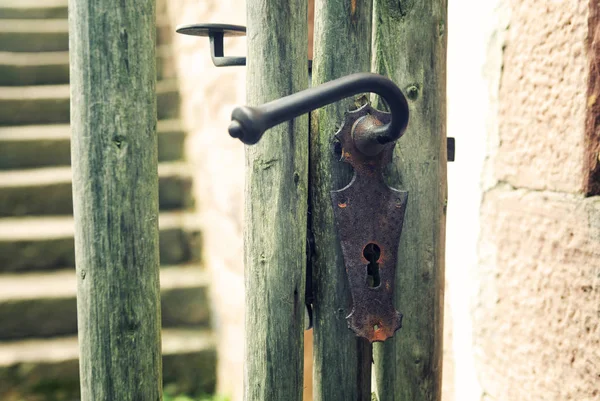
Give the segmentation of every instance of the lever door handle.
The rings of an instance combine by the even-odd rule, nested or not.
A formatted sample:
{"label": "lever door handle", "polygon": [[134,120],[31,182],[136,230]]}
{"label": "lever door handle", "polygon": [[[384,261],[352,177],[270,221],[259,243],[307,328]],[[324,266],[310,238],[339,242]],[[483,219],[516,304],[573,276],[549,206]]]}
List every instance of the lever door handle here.
{"label": "lever door handle", "polygon": [[272,127],[326,105],[356,94],[371,92],[378,94],[386,101],[391,113],[391,122],[381,126],[374,126],[370,129],[361,133],[366,137],[356,141],[363,144],[361,150],[372,154],[374,148],[396,140],[403,134],[407,126],[409,113],[407,101],[404,95],[394,82],[383,76],[371,73],[356,73],[323,84],[273,101],[256,107],[245,106],[236,108],[232,114],[232,122],[229,128],[229,132],[232,137],[240,139],[244,144],[255,144],[260,140],[265,131]]}

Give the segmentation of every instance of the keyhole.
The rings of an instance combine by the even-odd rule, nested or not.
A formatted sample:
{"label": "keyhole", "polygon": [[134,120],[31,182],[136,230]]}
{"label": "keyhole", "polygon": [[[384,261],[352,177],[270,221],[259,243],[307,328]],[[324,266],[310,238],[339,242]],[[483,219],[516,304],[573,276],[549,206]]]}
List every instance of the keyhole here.
{"label": "keyhole", "polygon": [[381,255],[381,251],[379,246],[373,243],[368,243],[365,247],[363,251],[363,256],[370,262],[367,266],[367,285],[371,288],[377,288],[380,284],[380,279],[379,264],[377,263]]}

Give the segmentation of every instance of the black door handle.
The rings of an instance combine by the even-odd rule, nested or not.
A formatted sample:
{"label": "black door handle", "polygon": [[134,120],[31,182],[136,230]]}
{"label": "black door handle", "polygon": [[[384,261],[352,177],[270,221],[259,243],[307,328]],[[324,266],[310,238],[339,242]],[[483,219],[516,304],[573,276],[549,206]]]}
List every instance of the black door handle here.
{"label": "black door handle", "polygon": [[347,97],[361,93],[372,92],[381,96],[387,104],[391,113],[391,122],[381,126],[374,126],[369,130],[361,132],[367,137],[355,141],[362,143],[365,153],[369,153],[368,147],[377,147],[398,139],[404,132],[408,123],[409,113],[407,101],[402,92],[393,81],[381,75],[370,73],[356,73],[326,83],[273,101],[257,107],[251,107],[245,106],[236,108],[232,114],[232,122],[229,128],[230,135],[241,140],[244,144],[255,144],[260,140],[265,131],[272,127],[311,111]]}
{"label": "black door handle", "polygon": [[190,24],[188,25],[181,25],[176,27],[176,32],[182,34],[196,36],[208,36],[210,40],[211,50],[211,57],[214,65],[218,67],[231,66],[246,66],[246,57],[228,56],[224,56],[224,37],[246,36],[246,27],[237,25],[225,24]]}

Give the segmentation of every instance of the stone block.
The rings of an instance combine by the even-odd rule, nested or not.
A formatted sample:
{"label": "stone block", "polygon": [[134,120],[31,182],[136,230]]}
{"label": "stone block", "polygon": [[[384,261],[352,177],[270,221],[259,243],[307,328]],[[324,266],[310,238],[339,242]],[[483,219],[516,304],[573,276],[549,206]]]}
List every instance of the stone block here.
{"label": "stone block", "polygon": [[[68,123],[70,118],[70,95],[69,84],[61,85],[42,85],[18,87],[0,87],[0,126],[58,123]],[[171,119],[179,116],[179,92],[175,80],[163,80],[156,83],[157,100],[157,113],[158,119]]]}
{"label": "stone block", "polygon": [[482,387],[491,401],[560,401],[567,400],[590,401],[600,399],[600,221],[600,198],[585,198],[573,195],[512,189],[506,185],[487,192],[482,206],[480,248],[479,292],[474,311],[474,338],[477,357],[477,369]]}
{"label": "stone block", "polygon": [[588,62],[586,44],[588,33],[588,0],[543,1],[529,0],[510,0],[510,24],[507,32],[499,97],[499,146],[495,163],[496,179],[502,182],[507,182],[516,187],[576,193],[584,191],[584,175],[586,98],[588,78]]}
{"label": "stone block", "polygon": [[[10,218],[0,219],[0,273],[15,273],[29,271],[55,270],[75,265],[74,242],[74,225],[72,217],[28,217],[24,218]],[[162,213],[159,217],[159,233],[160,263],[171,265],[196,261],[200,259],[199,248],[200,234],[197,227],[188,225],[188,221],[192,221],[192,215],[174,212]]]}
{"label": "stone block", "polygon": [[[0,344],[0,400],[5,401],[70,401],[79,399],[79,377],[77,336],[46,339],[24,340]],[[184,393],[201,394],[213,393],[215,387],[216,365],[215,337],[204,329],[200,328],[162,329],[162,341],[163,381],[165,392],[171,395]]]}
{"label": "stone block", "polygon": [[[66,269],[62,271],[24,274],[3,274],[0,284],[0,340],[14,340],[33,337],[47,337],[65,335],[73,335],[77,333],[76,276],[73,269]],[[208,272],[202,271],[198,265],[184,266],[162,267],[160,272],[161,290],[161,307],[162,327],[207,326],[209,321],[208,282],[209,284]]]}
{"label": "stone block", "polygon": [[[39,167],[60,166],[69,166],[71,161],[70,150],[70,128],[68,124],[54,124],[52,125],[40,125],[12,127],[0,127],[0,169],[26,169]],[[158,135],[158,158],[159,162],[180,160],[184,158],[184,147],[185,133],[178,120],[160,120],[157,127]]]}

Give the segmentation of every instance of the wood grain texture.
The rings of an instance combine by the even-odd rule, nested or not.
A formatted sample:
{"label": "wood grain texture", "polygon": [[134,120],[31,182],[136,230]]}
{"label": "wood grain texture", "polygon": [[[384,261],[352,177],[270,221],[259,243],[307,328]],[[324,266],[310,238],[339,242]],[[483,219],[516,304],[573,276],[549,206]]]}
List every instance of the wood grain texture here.
{"label": "wood grain texture", "polygon": [[[371,347],[368,341],[357,337],[348,327],[346,316],[351,312],[351,297],[343,259],[334,221],[330,192],[342,188],[348,184],[352,176],[352,168],[334,155],[333,146],[334,135],[342,123],[346,111],[355,109],[367,100],[364,96],[349,98],[312,112],[311,119],[310,160],[311,199],[311,226],[315,244],[315,252],[312,258],[314,297],[314,400],[325,401],[340,401],[371,400]],[[371,71],[371,26],[372,10],[371,1],[317,0],[315,6],[315,30],[313,86],[353,73]]]}
{"label": "wood grain texture", "polygon": [[[244,399],[248,401],[298,401],[302,399],[303,377],[303,335],[305,311],[304,303],[306,258],[308,155],[308,116],[304,116],[270,129],[258,144],[246,147],[245,232],[244,236],[246,299],[246,328],[244,390]],[[258,105],[305,89],[308,84],[307,58],[308,38],[307,16],[308,6],[307,0],[247,0],[247,48],[247,100],[249,105]]]}
{"label": "wood grain texture", "polygon": [[81,400],[161,400],[161,374],[158,221],[158,192],[155,73],[155,6],[153,0],[70,0],[69,5],[72,153],[76,259],[76,270],[78,278],[78,322],[80,357]]}
{"label": "wood grain texture", "polygon": [[396,308],[404,314],[403,327],[390,341],[374,345],[376,392],[379,401],[438,401],[441,397],[443,310],[444,284],[445,211],[447,198],[446,161],[446,58],[447,0],[393,0],[374,0],[374,34],[373,47],[375,72],[388,76],[398,84],[409,100],[410,118],[408,129],[396,146],[394,162],[389,175],[389,185],[409,191],[408,203],[400,245],[395,288]]}

